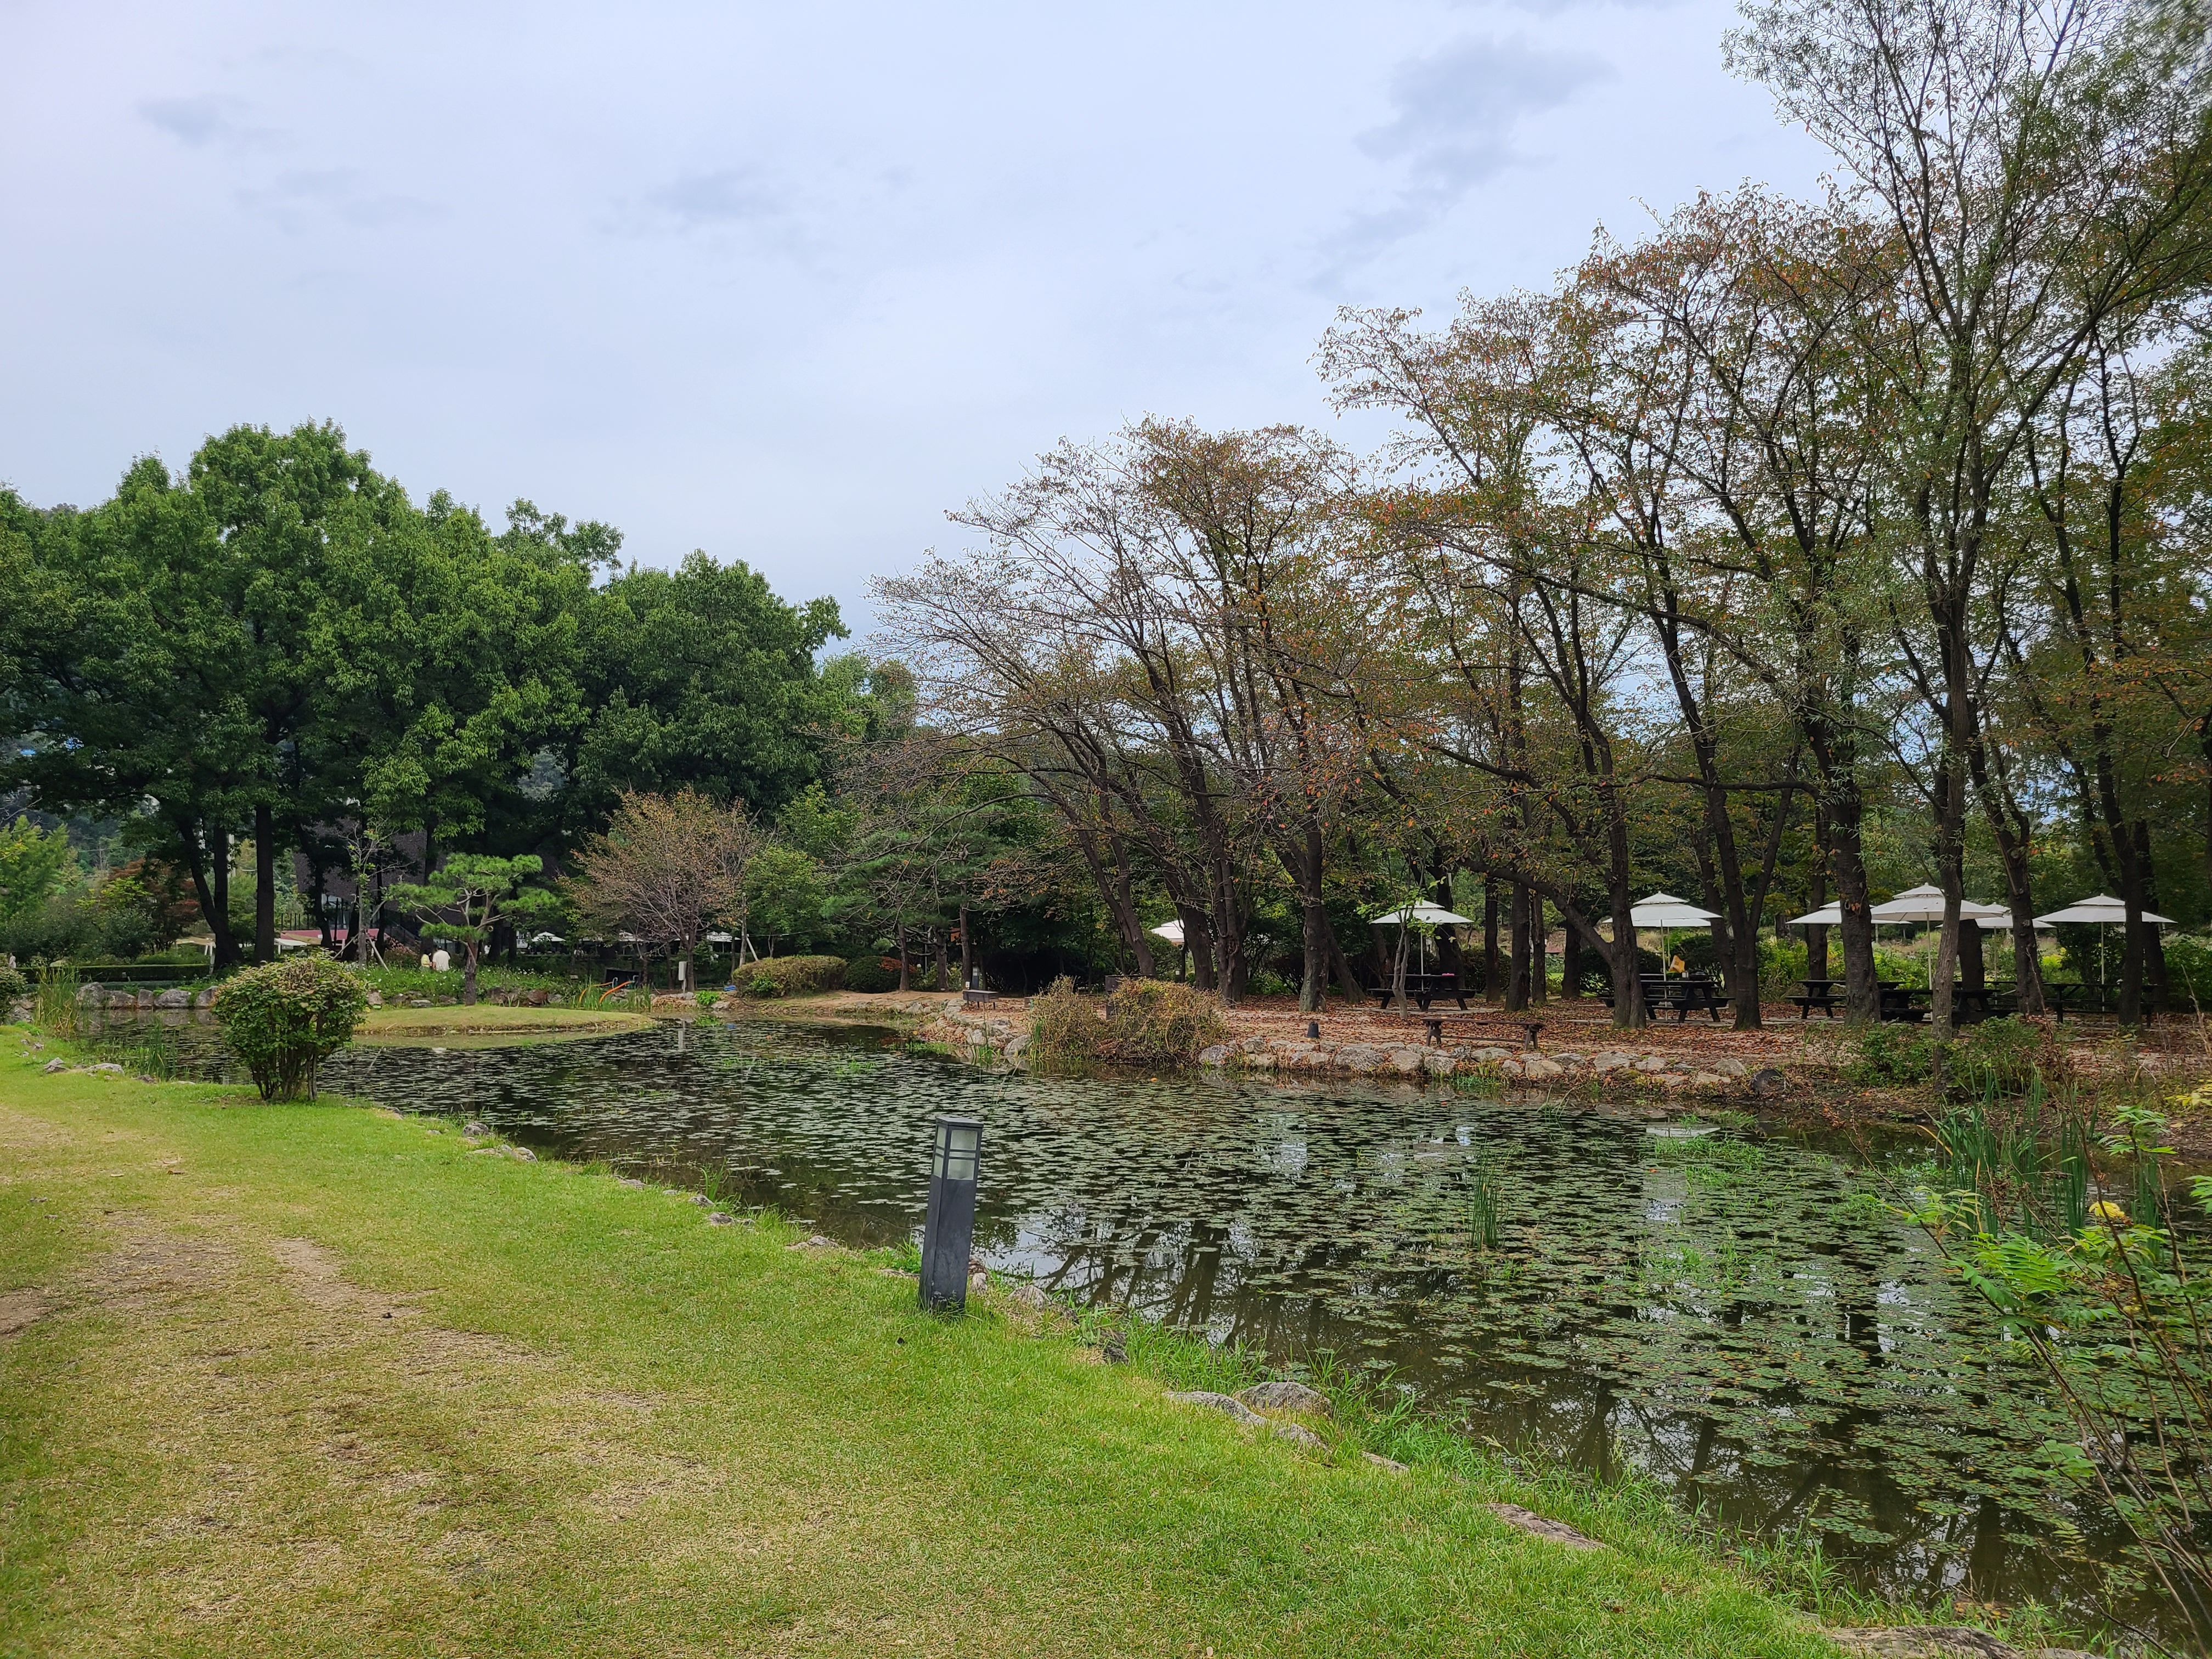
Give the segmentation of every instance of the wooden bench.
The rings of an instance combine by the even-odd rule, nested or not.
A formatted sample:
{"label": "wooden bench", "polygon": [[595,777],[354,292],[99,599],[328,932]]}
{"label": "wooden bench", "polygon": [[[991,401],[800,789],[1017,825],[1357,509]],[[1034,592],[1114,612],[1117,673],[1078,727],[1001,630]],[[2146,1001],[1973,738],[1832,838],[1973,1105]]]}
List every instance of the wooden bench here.
{"label": "wooden bench", "polygon": [[1823,1010],[1825,1017],[1832,1020],[1837,1017],[1836,1010],[1845,1005],[1845,998],[1833,992],[1792,995],[1786,1000],[1800,1007],[1802,1022],[1808,1018],[1810,1010],[1817,1006]]}
{"label": "wooden bench", "polygon": [[1462,1026],[1507,1026],[1526,1033],[1526,1047],[1531,1050],[1540,1049],[1539,1038],[1546,1023],[1540,1019],[1525,1019],[1506,1015],[1492,1018],[1475,1016],[1464,1018],[1446,1015],[1426,1015],[1422,1018],[1428,1043],[1434,1046],[1443,1047],[1445,1026],[1449,1024],[1456,1030]]}

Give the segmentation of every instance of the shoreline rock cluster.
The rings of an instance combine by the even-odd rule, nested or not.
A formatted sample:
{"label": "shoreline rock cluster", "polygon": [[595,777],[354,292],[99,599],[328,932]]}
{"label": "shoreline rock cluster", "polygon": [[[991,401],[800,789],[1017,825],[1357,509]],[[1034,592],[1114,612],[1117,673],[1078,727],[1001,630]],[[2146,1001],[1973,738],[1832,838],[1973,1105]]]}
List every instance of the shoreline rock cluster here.
{"label": "shoreline rock cluster", "polygon": [[[1396,1078],[1414,1081],[1472,1076],[1523,1085],[1559,1087],[1589,1082],[1666,1091],[1686,1090],[1741,1090],[1763,1098],[1777,1098],[1787,1092],[1787,1079],[1777,1067],[1756,1069],[1734,1057],[1693,1057],[1618,1048],[1545,1054],[1498,1046],[1462,1044],[1445,1047],[1406,1042],[1327,1042],[1305,1037],[1256,1035],[1201,1048],[1195,1060],[1205,1067],[1293,1074]],[[915,1034],[923,1040],[1018,1064],[1030,1044],[1030,1034],[1006,1015],[954,1009],[942,1012]]]}
{"label": "shoreline rock cluster", "polygon": [[158,992],[147,988],[128,989],[111,988],[95,981],[79,987],[76,998],[79,1006],[122,1009],[159,1010],[204,1009],[212,1006],[217,989],[211,986],[195,992],[179,987]]}

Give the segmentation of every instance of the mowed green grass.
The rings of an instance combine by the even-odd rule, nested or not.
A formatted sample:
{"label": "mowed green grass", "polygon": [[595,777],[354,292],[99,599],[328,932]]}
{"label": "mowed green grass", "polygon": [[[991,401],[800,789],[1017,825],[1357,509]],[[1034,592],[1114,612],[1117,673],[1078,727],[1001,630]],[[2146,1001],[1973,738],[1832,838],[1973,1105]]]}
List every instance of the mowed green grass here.
{"label": "mowed green grass", "polygon": [[854,1254],[788,1249],[788,1229],[708,1226],[700,1206],[585,1169],[471,1152],[453,1128],[347,1104],[264,1107],[240,1091],[41,1073],[16,1032],[0,1031],[0,1653],[13,1656],[1206,1655],[1833,1656],[1799,1618],[1664,1533],[1554,1509],[1613,1547],[1578,1553],[1515,1532],[1481,1506],[1517,1494],[1487,1478],[1330,1463],[1165,1400],[1158,1385],[1001,1311],[935,1320],[916,1310],[911,1283]]}

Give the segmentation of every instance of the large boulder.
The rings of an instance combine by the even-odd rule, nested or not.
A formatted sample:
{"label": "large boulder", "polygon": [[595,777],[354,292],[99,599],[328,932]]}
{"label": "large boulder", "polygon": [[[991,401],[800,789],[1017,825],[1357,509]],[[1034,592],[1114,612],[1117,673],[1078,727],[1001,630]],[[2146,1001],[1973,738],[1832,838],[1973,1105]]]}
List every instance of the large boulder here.
{"label": "large boulder", "polygon": [[1239,1390],[1235,1398],[1256,1412],[1281,1411],[1334,1417],[1334,1407],[1328,1396],[1305,1384],[1288,1380],[1270,1380]]}
{"label": "large boulder", "polygon": [[[1830,1628],[1823,1633],[1847,1653],[1871,1659],[2021,1659],[2021,1650],[1988,1633],[1971,1627],[1919,1626],[1911,1626]],[[2040,1648],[2030,1651],[2038,1659],[2051,1659],[2072,1650]]]}
{"label": "large boulder", "polygon": [[184,1009],[189,1007],[191,1000],[191,993],[180,987],[161,992],[155,999],[155,1006],[161,1009]]}
{"label": "large boulder", "polygon": [[1413,1075],[1423,1071],[1426,1052],[1420,1047],[1413,1045],[1401,1045],[1391,1049],[1389,1054],[1389,1062],[1392,1068],[1402,1075]]}
{"label": "large boulder", "polygon": [[1357,1074],[1370,1073],[1387,1063],[1383,1048],[1372,1045],[1355,1043],[1343,1046],[1336,1050],[1334,1058],[1336,1067],[1342,1071]]}
{"label": "large boulder", "polygon": [[1220,1066],[1227,1064],[1231,1050],[1227,1044],[1213,1044],[1200,1049],[1196,1057],[1200,1064],[1212,1066]]}
{"label": "large boulder", "polygon": [[1556,1060],[1540,1055],[1532,1055],[1521,1061],[1521,1075],[1527,1080],[1552,1080],[1565,1075],[1566,1068]]}

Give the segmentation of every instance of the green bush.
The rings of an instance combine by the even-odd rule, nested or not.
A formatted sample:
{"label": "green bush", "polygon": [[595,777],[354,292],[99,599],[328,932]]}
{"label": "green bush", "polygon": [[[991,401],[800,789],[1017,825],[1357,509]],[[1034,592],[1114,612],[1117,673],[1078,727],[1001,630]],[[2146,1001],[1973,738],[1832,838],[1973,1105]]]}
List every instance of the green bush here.
{"label": "green bush", "polygon": [[1993,1018],[1964,1029],[1958,1044],[1954,1074],[1960,1085],[1978,1092],[1993,1084],[1998,1092],[2008,1095],[2024,1093],[2039,1073],[2049,1082],[2062,1062],[2062,1053],[2039,1026],[2014,1018]]}
{"label": "green bush", "polygon": [[[1808,972],[1809,950],[1802,940],[1777,941],[1770,936],[1762,936],[1759,944],[1760,980],[1763,988],[1774,991],[1794,991]],[[1838,955],[1835,942],[1831,940],[1831,963],[1834,963]]]}
{"label": "green bush", "polygon": [[12,955],[21,961],[57,961],[82,955],[95,947],[98,938],[97,920],[76,894],[57,895],[16,912],[0,925],[0,953]]}
{"label": "green bush", "polygon": [[1926,1082],[1933,1070],[1933,1047],[1929,1034],[1921,1029],[1894,1024],[1876,1024],[1867,1029],[1858,1038],[1856,1055],[1845,1069],[1851,1080],[1875,1086],[1904,1086]]}
{"label": "green bush", "polygon": [[738,984],[753,995],[770,998],[799,995],[843,988],[848,963],[842,958],[824,956],[777,957],[755,962],[738,970]]}
{"label": "green bush", "polygon": [[2212,938],[2178,933],[2164,940],[2164,952],[2172,1005],[2185,1012],[2193,1008],[2212,1012]]}
{"label": "green bush", "polygon": [[896,962],[872,955],[851,958],[846,964],[843,982],[844,988],[860,992],[881,992],[896,990],[898,981]]}
{"label": "green bush", "polygon": [[349,1042],[367,1009],[367,987],[359,973],[315,954],[244,969],[224,983],[213,1005],[230,1048],[246,1065],[264,1101],[313,1098],[319,1064]]}
{"label": "green bush", "polygon": [[30,992],[30,983],[27,977],[15,969],[0,962],[0,1011],[4,1011],[9,1005],[27,996]]}
{"label": "green bush", "polygon": [[1126,980],[1103,1001],[1077,994],[1071,980],[1063,976],[1033,1003],[1032,1054],[1045,1062],[1097,1060],[1131,1065],[1188,1063],[1205,1047],[1222,1040],[1225,1030],[1212,997],[1189,985],[1155,980]]}

